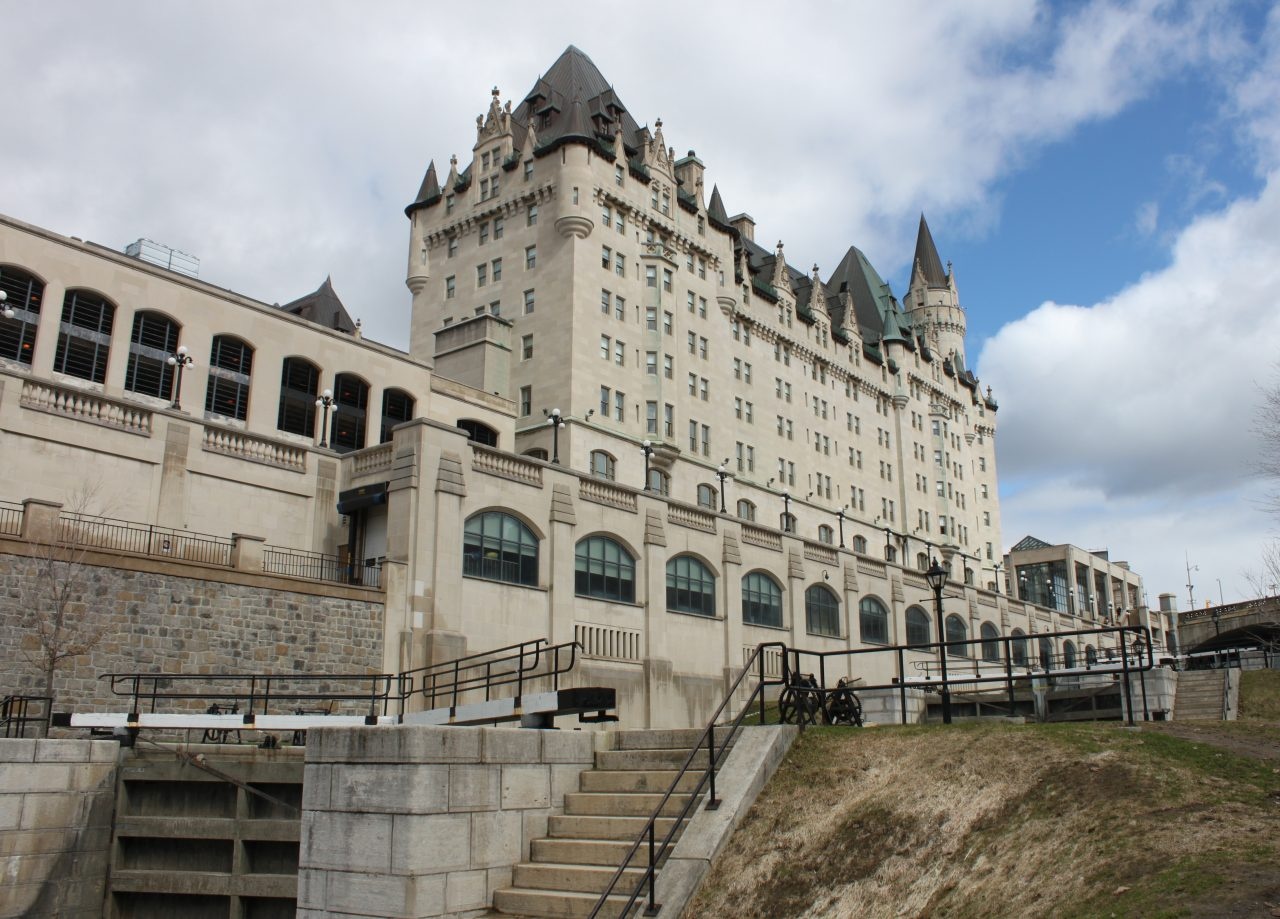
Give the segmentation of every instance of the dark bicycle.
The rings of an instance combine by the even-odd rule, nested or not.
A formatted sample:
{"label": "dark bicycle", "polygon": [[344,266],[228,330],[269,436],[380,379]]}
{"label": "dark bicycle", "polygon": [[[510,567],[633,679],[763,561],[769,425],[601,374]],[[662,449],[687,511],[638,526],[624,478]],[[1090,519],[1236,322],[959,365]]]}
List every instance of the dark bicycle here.
{"label": "dark bicycle", "polygon": [[[219,729],[211,728],[205,730],[202,737],[202,743],[208,743],[224,744],[229,742],[234,729]],[[215,702],[206,709],[206,714],[217,715],[238,713],[238,702],[230,705],[221,705]],[[234,730],[237,744],[240,740],[240,730]]]}
{"label": "dark bicycle", "polygon": [[823,724],[862,726],[863,718],[860,701],[852,689],[853,680],[841,678],[834,689],[829,691],[820,687],[814,675],[795,673],[791,677],[779,698],[779,718],[783,723],[800,724],[817,724],[820,715]]}

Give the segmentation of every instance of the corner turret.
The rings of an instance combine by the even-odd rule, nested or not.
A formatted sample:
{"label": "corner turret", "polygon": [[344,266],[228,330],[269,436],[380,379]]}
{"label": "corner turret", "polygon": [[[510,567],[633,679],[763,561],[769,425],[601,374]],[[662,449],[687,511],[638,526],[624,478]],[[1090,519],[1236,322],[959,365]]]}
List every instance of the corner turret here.
{"label": "corner turret", "polygon": [[921,214],[910,284],[904,302],[911,325],[922,332],[929,347],[945,359],[954,353],[964,363],[967,322],[964,309],[960,306],[958,292],[950,264],[944,269],[925,217]]}

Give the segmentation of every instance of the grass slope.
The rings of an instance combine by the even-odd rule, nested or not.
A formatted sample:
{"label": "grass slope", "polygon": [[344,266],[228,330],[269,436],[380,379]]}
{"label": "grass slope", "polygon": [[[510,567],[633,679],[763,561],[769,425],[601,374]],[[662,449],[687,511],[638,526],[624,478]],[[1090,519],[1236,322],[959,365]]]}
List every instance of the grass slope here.
{"label": "grass slope", "polygon": [[[1157,731],[1091,723],[1060,725],[981,725],[811,729],[803,734],[716,863],[687,915],[703,917],[1001,917],[1052,916],[1075,917],[1280,916],[1280,725],[1253,723],[1255,740],[1245,755],[1231,750],[1230,731],[1250,728],[1245,722],[1223,728],[1227,746]],[[1245,711],[1272,713],[1251,696]]]}

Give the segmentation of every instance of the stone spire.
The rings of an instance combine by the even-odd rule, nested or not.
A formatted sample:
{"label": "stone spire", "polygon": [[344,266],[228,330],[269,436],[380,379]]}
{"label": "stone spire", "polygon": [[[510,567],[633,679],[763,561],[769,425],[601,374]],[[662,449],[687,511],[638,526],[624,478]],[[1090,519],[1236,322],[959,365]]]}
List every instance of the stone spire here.
{"label": "stone spire", "polygon": [[926,287],[948,287],[947,274],[944,270],[930,231],[923,213],[921,213],[914,262],[912,286],[916,286],[917,274]]}

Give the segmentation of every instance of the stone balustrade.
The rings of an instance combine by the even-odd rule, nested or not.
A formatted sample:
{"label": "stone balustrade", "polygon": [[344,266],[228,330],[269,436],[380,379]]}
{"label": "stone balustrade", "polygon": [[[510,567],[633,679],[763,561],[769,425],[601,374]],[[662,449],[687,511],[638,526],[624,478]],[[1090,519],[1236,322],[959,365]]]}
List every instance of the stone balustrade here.
{"label": "stone balustrade", "polygon": [[838,564],[838,554],[836,550],[829,546],[806,541],[804,545],[804,555],[806,559],[829,565],[834,565]]}
{"label": "stone balustrade", "polygon": [[388,442],[353,452],[350,456],[352,477],[360,476],[383,472],[391,469],[394,452],[392,443]]}
{"label": "stone balustrade", "polygon": [[581,646],[582,657],[617,661],[640,662],[643,656],[643,638],[641,630],[579,622],[575,624],[575,639]]}
{"label": "stone balustrade", "polygon": [[103,395],[45,381],[24,380],[19,403],[26,408],[69,417],[138,435],[148,437],[152,434],[153,416],[151,411],[141,406],[109,398]]}
{"label": "stone balustrade", "polygon": [[543,483],[542,467],[538,462],[521,457],[489,449],[472,443],[472,468],[476,471],[535,486],[541,488]]}
{"label": "stone balustrade", "polygon": [[635,513],[637,509],[637,499],[634,491],[600,479],[592,478],[580,479],[579,495],[582,499]]}
{"label": "stone balustrade", "polygon": [[688,528],[710,533],[714,533],[716,529],[716,516],[712,513],[685,505],[670,503],[668,507],[668,522]]}
{"label": "stone balustrade", "polygon": [[742,541],[747,544],[776,551],[781,551],[782,545],[781,535],[777,532],[765,528],[743,523],[741,527]]}
{"label": "stone balustrade", "polygon": [[302,473],[306,472],[308,450],[304,447],[264,438],[233,429],[221,427],[205,422],[202,448],[207,451]]}

